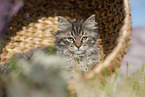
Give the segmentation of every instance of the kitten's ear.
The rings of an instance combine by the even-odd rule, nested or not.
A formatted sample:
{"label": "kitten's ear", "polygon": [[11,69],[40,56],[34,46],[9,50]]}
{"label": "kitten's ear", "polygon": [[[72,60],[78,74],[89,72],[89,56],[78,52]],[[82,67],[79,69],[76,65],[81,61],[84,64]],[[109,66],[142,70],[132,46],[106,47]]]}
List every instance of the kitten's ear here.
{"label": "kitten's ear", "polygon": [[62,31],[69,30],[67,29],[71,28],[71,23],[62,17],[60,15],[58,18],[58,29],[57,30]]}
{"label": "kitten's ear", "polygon": [[97,23],[95,21],[95,14],[91,15],[88,19],[85,20],[82,26],[83,28],[89,30],[93,30],[97,28],[96,25]]}

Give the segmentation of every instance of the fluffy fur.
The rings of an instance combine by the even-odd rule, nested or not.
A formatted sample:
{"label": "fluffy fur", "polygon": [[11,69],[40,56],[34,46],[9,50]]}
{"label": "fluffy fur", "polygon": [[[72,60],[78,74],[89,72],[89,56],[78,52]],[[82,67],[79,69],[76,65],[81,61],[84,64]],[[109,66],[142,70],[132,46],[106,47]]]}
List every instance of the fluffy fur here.
{"label": "fluffy fur", "polygon": [[78,69],[82,71],[88,72],[86,71],[88,71],[93,67],[99,62],[98,60],[99,54],[97,49],[98,47],[96,41],[98,34],[97,35],[96,24],[97,24],[95,21],[95,15],[93,15],[84,21],[76,22],[66,20],[62,17],[59,17],[58,22],[58,31],[56,34],[56,47],[57,55],[60,55],[66,57],[68,60],[68,66],[72,71],[77,68]]}

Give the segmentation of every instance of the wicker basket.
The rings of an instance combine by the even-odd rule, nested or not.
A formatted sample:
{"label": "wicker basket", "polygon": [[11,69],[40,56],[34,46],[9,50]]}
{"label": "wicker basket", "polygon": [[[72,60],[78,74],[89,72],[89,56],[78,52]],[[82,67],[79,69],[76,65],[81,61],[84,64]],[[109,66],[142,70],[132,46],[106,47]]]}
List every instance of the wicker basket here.
{"label": "wicker basket", "polygon": [[104,69],[106,67],[110,74],[114,71],[121,66],[121,64],[124,54],[126,54],[126,48],[128,47],[131,34],[132,26],[130,9],[129,2],[128,0],[26,0],[24,1],[25,5],[24,6],[19,12],[13,19],[10,25],[8,33],[9,33],[7,40],[9,40],[9,41],[3,50],[3,54],[2,52],[1,57],[0,63],[4,63],[15,54],[17,53],[26,52],[32,49],[39,47],[49,46],[53,46],[55,39],[51,33],[56,32],[57,24],[57,16],[71,17],[75,20],[79,20],[88,18],[91,15],[95,13],[97,22],[98,22],[99,30],[100,37],[98,38],[98,42],[100,45],[102,57],[102,63],[98,64],[95,68],[88,73],[86,75],[87,78],[92,78],[95,73],[99,74],[102,79],[102,77]]}

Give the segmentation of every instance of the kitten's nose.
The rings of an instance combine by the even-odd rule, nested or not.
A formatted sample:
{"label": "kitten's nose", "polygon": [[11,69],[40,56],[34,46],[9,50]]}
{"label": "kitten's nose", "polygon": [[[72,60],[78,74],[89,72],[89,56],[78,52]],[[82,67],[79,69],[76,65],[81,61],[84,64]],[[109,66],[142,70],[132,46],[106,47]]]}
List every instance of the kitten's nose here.
{"label": "kitten's nose", "polygon": [[75,46],[79,49],[81,46]]}
{"label": "kitten's nose", "polygon": [[75,41],[75,46],[79,49],[81,46],[81,41]]}

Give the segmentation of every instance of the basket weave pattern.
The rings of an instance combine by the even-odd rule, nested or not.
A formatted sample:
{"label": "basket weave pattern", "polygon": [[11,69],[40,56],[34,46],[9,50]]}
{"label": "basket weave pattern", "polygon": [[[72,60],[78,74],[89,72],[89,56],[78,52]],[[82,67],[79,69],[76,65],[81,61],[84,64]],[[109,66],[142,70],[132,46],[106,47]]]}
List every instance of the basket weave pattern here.
{"label": "basket weave pattern", "polygon": [[25,0],[25,4],[23,8],[21,10],[13,19],[10,25],[9,33],[15,34],[15,36],[7,38],[12,40],[7,44],[3,51],[1,55],[1,62],[4,62],[8,60],[13,54],[28,51],[34,48],[45,46],[53,45],[54,39],[51,33],[55,33],[56,31],[57,16],[70,17],[74,19],[75,20],[79,20],[88,18],[89,16],[95,13],[96,15],[96,20],[98,23],[98,28],[99,26],[98,32],[100,35],[98,39],[99,44],[101,48],[101,53],[104,61],[101,63],[94,69],[89,73],[86,75],[89,77],[93,76],[92,72],[94,72],[98,73],[104,69],[101,68],[107,67],[110,72],[114,71],[119,67],[120,67],[123,57],[126,52],[126,48],[128,47],[129,41],[131,34],[131,21],[130,8],[128,0]]}

